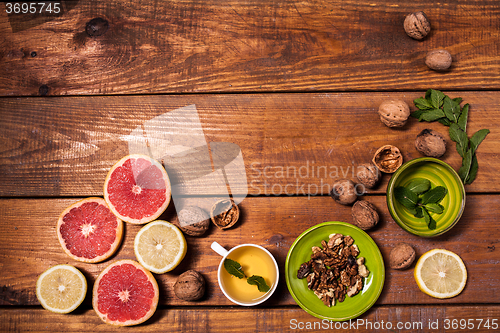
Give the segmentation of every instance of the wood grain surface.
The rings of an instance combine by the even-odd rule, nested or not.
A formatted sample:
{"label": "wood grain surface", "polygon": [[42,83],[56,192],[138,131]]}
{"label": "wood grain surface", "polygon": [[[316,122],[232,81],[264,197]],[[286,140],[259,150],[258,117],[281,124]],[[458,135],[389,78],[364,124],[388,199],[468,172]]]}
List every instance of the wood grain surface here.
{"label": "wood grain surface", "polygon": [[[448,332],[452,330],[458,332],[492,332],[492,318],[498,324],[500,312],[498,307],[488,305],[472,306],[432,306],[410,307],[376,306],[356,320],[340,323],[321,321],[311,316],[297,307],[264,308],[260,307],[248,309],[236,308],[229,309],[196,307],[179,309],[171,308],[159,308],[151,319],[141,325],[127,328],[127,331],[140,332],[158,332],[160,327],[163,331],[184,333],[189,332],[254,332],[327,331],[358,332],[363,331],[416,332],[420,333],[435,332]],[[13,308],[0,312],[0,330],[22,332],[81,332],[83,326],[90,332],[123,332],[124,328],[104,324],[92,310],[79,310],[69,315],[54,314],[40,309],[17,309]],[[462,328],[472,324],[473,329]],[[490,318],[487,324],[484,318]]]}
{"label": "wood grain surface", "polygon": [[[369,233],[381,250],[386,266],[385,286],[377,304],[418,304],[497,303],[500,290],[497,277],[500,273],[498,250],[498,198],[494,195],[468,195],[464,216],[452,230],[439,237],[427,239],[408,234],[393,221],[387,210],[384,196],[377,195],[364,198],[376,205],[381,215],[381,222]],[[169,306],[192,304],[180,300],[173,294],[173,286],[178,275],[188,269],[200,270],[207,282],[207,295],[197,305],[223,306],[232,305],[218,288],[217,273],[220,257],[209,248],[214,240],[228,249],[243,243],[255,243],[265,247],[276,257],[281,273],[277,291],[265,305],[270,306],[296,304],[287,290],[284,275],[284,266],[287,253],[292,243],[301,232],[312,226],[325,221],[341,221],[352,222],[351,208],[337,204],[329,196],[307,198],[301,197],[248,197],[241,204],[241,219],[233,228],[223,231],[212,226],[207,235],[201,238],[187,237],[188,252],[181,265],[171,272],[156,276],[160,287],[160,304]],[[35,286],[38,276],[45,270],[55,264],[68,263],[82,270],[88,281],[90,289],[98,274],[113,261],[120,259],[134,259],[133,240],[141,226],[126,224],[124,240],[116,255],[103,263],[89,264],[74,261],[64,253],[57,239],[56,228],[57,219],[63,210],[78,199],[1,199],[0,204],[0,215],[2,219],[0,226],[0,305],[36,305]],[[444,248],[459,254],[465,262],[468,272],[468,281],[465,290],[457,297],[445,300],[436,299],[422,293],[414,281],[412,268],[400,272],[389,268],[388,261],[390,250],[401,240],[414,245],[418,257],[432,248]],[[175,213],[172,204],[160,218],[170,221]],[[90,306],[90,292],[85,303]]]}
{"label": "wood grain surface", "polygon": [[[164,96],[127,96],[39,98],[3,98],[0,104],[0,117],[4,125],[0,129],[0,196],[69,196],[102,195],[102,188],[107,172],[115,162],[132,151],[128,142],[146,138],[161,152],[169,150],[172,143],[162,139],[164,135],[171,136],[175,135],[188,142],[194,137],[191,132],[179,133],[177,127],[182,128],[182,119],[173,122],[156,120],[180,108],[194,105],[198,111],[191,117],[199,117],[201,130],[196,133],[200,142],[229,142],[239,146],[245,168],[247,183],[238,184],[242,192],[254,195],[290,195],[327,194],[336,179],[345,178],[356,180],[357,166],[370,161],[378,148],[389,143],[400,148],[406,161],[423,156],[414,147],[415,136],[425,128],[434,128],[447,138],[448,149],[442,159],[458,170],[461,164],[461,159],[448,135],[448,128],[438,123],[420,123],[412,117],[403,129],[391,129],[382,124],[377,113],[378,107],[386,99],[401,98],[411,105],[414,99],[424,95],[423,92],[377,93],[240,94]],[[500,92],[449,92],[452,98],[460,96],[470,105],[468,135],[482,128],[490,128],[491,132],[478,149],[479,172],[474,184],[466,186],[468,192],[496,193],[500,192],[500,134],[497,129],[500,122]],[[211,194],[203,183],[185,186],[181,194]],[[391,175],[384,175],[382,183],[371,193],[384,193]],[[227,169],[228,175],[241,180],[240,170]],[[131,139],[131,133],[138,128],[140,135]],[[176,173],[170,173],[170,177],[175,181]],[[141,130],[152,122],[149,130]]]}
{"label": "wood grain surface", "polygon": [[[429,0],[409,3],[379,0],[361,2],[356,0],[294,1],[231,0],[222,2],[214,0],[136,1],[132,2],[79,0],[68,3],[63,14],[44,18],[7,14],[4,5],[0,5],[0,95],[9,96],[179,93],[190,92],[339,91],[423,90],[433,86],[443,89],[471,90],[500,89],[500,24],[498,18],[500,6],[497,0],[454,1],[448,0],[437,3]],[[432,32],[421,42],[408,37],[402,28],[405,15],[418,10],[425,11],[432,25]],[[425,54],[434,49],[447,49],[452,55],[454,64],[448,73],[433,72],[424,65]],[[105,24],[88,26],[97,17],[106,22],[106,29],[99,30]]]}

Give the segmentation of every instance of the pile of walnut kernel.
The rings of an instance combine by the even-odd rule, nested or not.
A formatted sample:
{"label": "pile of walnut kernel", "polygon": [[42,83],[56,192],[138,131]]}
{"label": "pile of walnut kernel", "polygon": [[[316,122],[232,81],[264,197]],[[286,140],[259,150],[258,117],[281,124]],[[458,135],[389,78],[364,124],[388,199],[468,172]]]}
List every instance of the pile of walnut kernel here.
{"label": "pile of walnut kernel", "polygon": [[326,306],[330,307],[335,305],[335,301],[344,302],[346,294],[350,297],[355,296],[363,287],[363,278],[367,278],[370,273],[364,264],[364,258],[355,259],[359,254],[359,250],[352,237],[339,234],[330,234],[328,242],[322,239],[321,244],[323,248],[316,246],[311,247],[313,252],[310,260],[302,264],[299,269],[297,275],[299,279],[307,278],[307,284],[309,289],[313,290],[315,295],[322,300]]}

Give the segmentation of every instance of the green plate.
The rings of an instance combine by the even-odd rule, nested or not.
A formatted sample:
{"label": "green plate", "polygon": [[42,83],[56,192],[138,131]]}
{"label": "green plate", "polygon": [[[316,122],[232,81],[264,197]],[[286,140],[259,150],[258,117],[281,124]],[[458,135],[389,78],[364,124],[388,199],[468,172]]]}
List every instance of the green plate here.
{"label": "green plate", "polygon": [[[387,187],[387,203],[390,214],[398,225],[409,233],[423,237],[432,237],[440,235],[450,230],[460,219],[465,208],[466,194],[463,183],[458,175],[452,167],[439,159],[427,157],[412,160],[402,165],[392,176]],[[445,209],[442,214],[429,213],[436,222],[436,229],[430,230],[423,218],[416,218],[402,205],[394,198],[394,189],[399,186],[406,186],[409,182],[416,178],[422,178],[427,179],[432,183],[432,187],[443,186],[449,191],[440,203]]]}
{"label": "green plate", "polygon": [[[325,319],[335,321],[343,321],[355,318],[367,311],[377,300],[383,288],[385,276],[385,270],[383,258],[377,245],[367,233],[355,226],[348,223],[336,222],[325,222],[312,227],[303,232],[293,243],[287,255],[285,266],[285,277],[287,286],[292,296],[300,307],[310,314],[320,319]],[[369,276],[365,278],[363,290],[352,298],[347,296],[344,302],[336,302],[335,306],[327,307],[307,286],[307,279],[297,279],[297,272],[301,264],[309,260],[312,253],[312,246],[321,246],[321,240],[328,240],[331,233],[338,233],[351,236],[361,252],[358,257],[365,257],[365,264],[370,272]]]}

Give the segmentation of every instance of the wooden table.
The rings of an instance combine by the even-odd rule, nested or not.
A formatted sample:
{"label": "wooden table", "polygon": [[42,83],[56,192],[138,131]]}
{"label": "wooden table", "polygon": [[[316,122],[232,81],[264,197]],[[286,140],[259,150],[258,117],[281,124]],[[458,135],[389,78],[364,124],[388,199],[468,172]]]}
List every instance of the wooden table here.
{"label": "wooden table", "polygon": [[[499,158],[500,148],[500,3],[496,0],[398,2],[394,1],[287,1],[237,0],[113,1],[98,2],[83,0],[62,2],[60,14],[6,14],[7,5],[0,3],[0,235],[0,331],[75,332],[121,330],[103,323],[91,308],[91,294],[72,315],[56,315],[42,309],[34,293],[38,275],[53,264],[68,263],[81,269],[91,286],[99,272],[111,262],[125,258],[134,259],[133,238],[141,226],[127,224],[123,243],[115,257],[98,265],[75,262],[65,255],[56,237],[56,222],[63,209],[82,198],[103,195],[103,182],[110,167],[129,152],[126,138],[134,129],[157,116],[188,105],[195,104],[207,142],[230,142],[240,146],[248,182],[248,195],[240,205],[243,217],[233,228],[222,232],[213,227],[203,238],[187,237],[188,253],[178,269],[156,277],[160,286],[160,306],[152,319],[130,331],[246,331],[294,331],[323,323],[298,307],[288,291],[283,274],[274,297],[259,307],[245,308],[232,305],[218,288],[216,272],[220,258],[209,249],[214,240],[228,248],[246,242],[262,245],[274,254],[282,272],[288,249],[297,236],[310,226],[329,220],[352,222],[351,208],[336,204],[327,193],[335,177],[313,171],[320,167],[336,168],[353,180],[352,168],[370,160],[378,147],[389,143],[400,147],[406,161],[423,156],[414,149],[414,137],[424,128],[436,129],[447,137],[448,149],[442,159],[457,170],[462,163],[443,125],[422,123],[412,118],[403,129],[390,129],[381,123],[376,112],[382,100],[402,98],[415,110],[413,100],[430,88],[440,89],[453,97],[460,97],[471,106],[468,127],[469,136],[481,127],[492,130],[477,152],[480,168],[476,182],[466,186],[467,202],[464,215],[453,229],[441,237],[425,239],[404,232],[391,218],[385,202],[385,191],[390,175],[384,175],[381,185],[363,195],[381,211],[381,223],[369,233],[381,250],[387,267],[384,289],[376,304],[357,321],[342,326],[347,332],[370,331],[367,321],[386,331],[460,331],[460,319],[472,320],[474,331],[495,331],[493,323],[500,320],[499,244],[500,186]],[[433,248],[446,248],[462,256],[470,275],[465,290],[455,298],[440,301],[421,293],[413,279],[413,268],[399,272],[388,267],[388,252],[400,240],[414,245],[418,256]],[[199,302],[180,301],[172,292],[177,275],[188,269],[199,270],[207,280],[206,296]],[[406,14],[423,9],[433,25],[430,35],[420,42],[407,37],[402,26]],[[446,72],[431,71],[424,63],[426,52],[443,47],[453,55],[452,69]],[[303,167],[301,174],[278,174],[280,169]],[[172,204],[161,217],[170,221],[176,212]]]}

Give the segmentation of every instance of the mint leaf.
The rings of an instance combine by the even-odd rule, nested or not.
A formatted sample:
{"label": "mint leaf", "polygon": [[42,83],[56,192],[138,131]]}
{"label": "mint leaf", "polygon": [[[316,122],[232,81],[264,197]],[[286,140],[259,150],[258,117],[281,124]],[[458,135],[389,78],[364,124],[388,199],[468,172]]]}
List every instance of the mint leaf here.
{"label": "mint leaf", "polygon": [[440,91],[436,90],[431,90],[430,95],[430,101],[433,106],[438,109],[443,105],[443,101],[445,98],[445,94]]}
{"label": "mint leaf", "polygon": [[247,283],[251,285],[257,285],[259,291],[262,292],[266,292],[270,290],[270,287],[266,284],[265,280],[261,276],[253,275],[247,279]]}
{"label": "mint leaf", "polygon": [[431,188],[431,184],[429,180],[422,178],[415,178],[406,185],[405,188],[414,193],[418,195],[427,191]]}
{"label": "mint leaf", "polygon": [[237,277],[241,279],[247,276],[243,272],[241,264],[231,259],[228,258],[224,260],[224,267],[228,273]]}
{"label": "mint leaf", "polygon": [[438,203],[444,198],[447,193],[447,189],[442,186],[438,186],[434,188],[423,194],[421,198],[422,200],[422,205],[426,206],[424,205],[431,203]]}
{"label": "mint leaf", "polygon": [[457,123],[458,119],[458,117],[455,111],[456,105],[455,107],[455,102],[453,102],[447,95],[444,99],[443,108],[443,110],[448,120],[449,120],[454,123]]}
{"label": "mint leaf", "polygon": [[449,131],[450,139],[455,142],[457,143],[457,148],[456,146],[457,151],[462,158],[463,158],[469,146],[469,140],[465,132],[460,128],[458,124],[454,123],[450,125]]}
{"label": "mint leaf", "polygon": [[403,205],[405,207],[411,210],[414,210],[418,203],[418,198],[417,194],[416,194],[404,187],[399,186],[401,187],[396,187],[394,190],[394,195],[397,201]]}
{"label": "mint leaf", "polygon": [[471,169],[473,157],[472,149],[470,149],[463,155],[462,166],[459,168],[458,173],[459,175],[464,184],[466,184],[466,180],[471,177],[469,177]]}
{"label": "mint leaf", "polygon": [[424,113],[423,112],[419,118],[419,121],[424,121],[431,122],[439,119],[445,117],[445,113],[440,109],[433,109],[429,110]]}
{"label": "mint leaf", "polygon": [[472,158],[470,170],[469,169],[469,174],[465,180],[464,184],[471,184],[475,179],[477,175],[478,169],[478,163],[476,155],[474,154]]}
{"label": "mint leaf", "polygon": [[425,221],[427,224],[429,229],[431,230],[435,230],[436,228],[436,222],[429,214],[425,208],[423,209],[422,209]]}
{"label": "mint leaf", "polygon": [[421,206],[417,206],[415,210],[414,217],[418,218],[422,218],[424,217],[423,212],[423,207]]}
{"label": "mint leaf", "polygon": [[422,97],[421,97],[414,100],[414,103],[417,108],[421,110],[432,109],[435,107],[426,99]]}
{"label": "mint leaf", "polygon": [[466,104],[462,109],[462,111],[457,123],[460,129],[466,132],[467,122],[468,118],[469,104]]}
{"label": "mint leaf", "polygon": [[442,214],[444,210],[444,208],[442,205],[434,203],[429,203],[423,206],[429,211],[438,214]]}
{"label": "mint leaf", "polygon": [[446,118],[440,118],[442,119],[438,119],[437,121],[442,124],[446,126],[450,126],[452,123]]}
{"label": "mint leaf", "polygon": [[478,131],[471,137],[470,142],[470,149],[471,149],[473,154],[474,154],[480,144],[486,137],[490,132],[489,129],[482,129]]}

